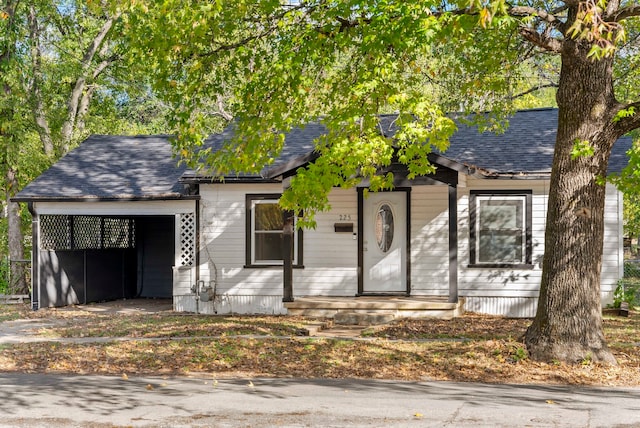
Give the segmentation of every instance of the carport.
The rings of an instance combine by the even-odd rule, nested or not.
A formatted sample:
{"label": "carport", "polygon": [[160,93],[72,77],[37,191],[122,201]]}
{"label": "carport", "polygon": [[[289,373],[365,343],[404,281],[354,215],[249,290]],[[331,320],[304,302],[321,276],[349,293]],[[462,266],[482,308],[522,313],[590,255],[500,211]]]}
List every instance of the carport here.
{"label": "carport", "polygon": [[125,298],[172,298],[174,254],[175,250],[175,219],[171,216],[146,216],[128,217],[76,215],[42,215],[40,219],[40,236],[38,254],[39,263],[35,286],[40,290],[39,303],[41,307],[86,303]]}
{"label": "carport", "polygon": [[22,190],[13,200],[27,203],[32,216],[32,305],[34,309],[130,298],[172,298],[178,290],[184,295],[196,281],[198,195],[179,181],[186,167],[175,165],[168,136],[96,136],[89,138]]}

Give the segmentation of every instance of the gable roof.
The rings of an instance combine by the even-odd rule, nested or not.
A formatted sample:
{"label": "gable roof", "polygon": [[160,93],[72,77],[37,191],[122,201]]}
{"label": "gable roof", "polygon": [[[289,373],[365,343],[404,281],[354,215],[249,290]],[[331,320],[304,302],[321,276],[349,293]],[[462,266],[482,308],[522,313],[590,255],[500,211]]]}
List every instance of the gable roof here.
{"label": "gable roof", "polygon": [[[490,131],[480,132],[477,126],[465,124],[457,120],[457,130],[450,139],[450,147],[444,152],[434,152],[429,161],[462,171],[473,172],[486,177],[533,177],[549,175],[551,171],[558,120],[558,111],[555,107],[517,111],[510,119],[506,131],[498,134]],[[617,141],[611,153],[607,173],[619,172],[627,165],[628,159],[626,152],[632,147],[632,138],[624,136]],[[310,160],[310,152],[297,158],[271,166],[264,171],[267,177],[275,177],[294,170]],[[385,136],[392,137],[397,130],[395,123],[396,115],[380,115],[381,129]]]}
{"label": "gable roof", "polygon": [[[46,200],[118,199],[175,199],[187,197],[184,183],[210,180],[212,178],[187,169],[173,158],[169,136],[115,136],[93,135],[64,157],[16,195],[15,201]],[[449,149],[444,153],[435,153],[429,158],[434,162],[455,169],[494,178],[504,176],[522,178],[544,176],[550,174],[557,127],[557,109],[535,109],[516,112],[510,120],[508,129],[502,134],[480,133],[476,127],[458,124],[458,130],[452,137]],[[283,151],[273,164],[264,169],[260,174],[237,174],[224,177],[226,181],[270,181],[315,159],[314,140],[327,131],[321,123],[310,123],[303,127],[294,129],[287,134]],[[627,163],[626,151],[632,146],[631,137],[623,137],[615,144],[609,163],[609,172],[619,172]],[[206,140],[205,146],[217,151],[233,134],[233,128],[229,127],[221,133],[213,135]],[[394,123],[396,115],[381,115],[381,127],[386,136],[392,136],[396,131]]]}
{"label": "gable roof", "polygon": [[16,195],[15,201],[71,199],[175,199],[183,196],[183,185],[178,182],[186,167],[176,165],[168,136],[115,136],[93,135],[58,161]]}

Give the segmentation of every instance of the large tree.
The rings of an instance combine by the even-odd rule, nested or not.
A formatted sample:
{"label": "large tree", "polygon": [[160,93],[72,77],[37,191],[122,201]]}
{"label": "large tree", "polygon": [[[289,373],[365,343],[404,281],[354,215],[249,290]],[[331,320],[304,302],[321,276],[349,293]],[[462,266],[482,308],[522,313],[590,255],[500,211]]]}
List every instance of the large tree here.
{"label": "large tree", "polygon": [[[638,20],[640,6],[629,0],[506,1],[502,0],[412,1],[348,0],[283,2],[278,0],[201,2],[184,0],[166,0],[162,3],[137,1],[127,24],[135,48],[130,51],[153,71],[157,88],[174,103],[180,135],[174,145],[189,163],[205,165],[220,173],[235,170],[258,170],[282,149],[282,133],[311,120],[322,120],[329,132],[316,143],[321,158],[298,172],[281,203],[304,215],[303,224],[313,225],[313,212],[328,208],[327,193],[335,186],[351,186],[368,177],[374,190],[391,186],[391,177],[375,174],[395,156],[416,176],[434,171],[426,156],[434,147],[445,150],[455,126],[444,112],[458,110],[468,113],[493,110],[494,116],[476,115],[482,125],[496,126],[513,107],[514,98],[543,87],[557,87],[558,131],[551,182],[541,289],[537,314],[525,337],[530,355],[537,359],[575,361],[589,359],[614,363],[602,331],[600,288],[605,187],[603,183],[612,146],[619,137],[640,126],[638,86],[630,84],[638,76]],[[214,154],[197,151],[203,135],[197,126],[208,113],[207,104],[225,94],[237,125],[237,139],[224,150]],[[382,137],[376,115],[390,110],[399,112],[394,139]],[[552,73],[556,64],[560,74]]]}

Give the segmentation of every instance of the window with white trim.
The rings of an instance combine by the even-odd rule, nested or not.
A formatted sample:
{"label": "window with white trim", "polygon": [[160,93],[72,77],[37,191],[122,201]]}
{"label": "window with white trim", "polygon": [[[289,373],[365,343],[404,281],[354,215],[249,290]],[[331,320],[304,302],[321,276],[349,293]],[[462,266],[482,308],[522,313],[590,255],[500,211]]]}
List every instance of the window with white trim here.
{"label": "window with white trim", "polygon": [[[278,203],[279,194],[273,195],[247,195],[247,241],[246,262],[247,266],[270,266],[283,264],[283,239],[284,213]],[[301,245],[302,233],[294,227],[293,247],[293,265],[301,265]]]}
{"label": "window with white trim", "polygon": [[492,267],[497,266],[527,266],[531,264],[531,191],[504,191],[500,192],[472,191],[470,197],[470,261],[471,265]]}

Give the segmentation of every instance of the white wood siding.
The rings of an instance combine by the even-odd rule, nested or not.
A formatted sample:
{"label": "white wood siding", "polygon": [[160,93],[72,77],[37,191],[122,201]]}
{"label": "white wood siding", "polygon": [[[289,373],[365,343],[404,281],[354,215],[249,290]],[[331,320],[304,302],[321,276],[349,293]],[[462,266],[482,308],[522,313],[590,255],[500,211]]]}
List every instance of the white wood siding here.
{"label": "white wood siding", "polygon": [[601,289],[603,304],[608,304],[613,302],[613,295],[618,281],[623,275],[624,264],[623,255],[623,196],[614,185],[607,184],[605,206],[603,260],[601,279]]}
{"label": "white wood siding", "polygon": [[[548,182],[539,180],[491,180],[469,179],[468,183],[469,187],[458,190],[458,196],[459,282],[460,295],[484,295],[501,296],[505,295],[535,297],[537,293],[541,271],[542,256],[544,252],[544,233],[548,198],[547,194]],[[469,196],[470,190],[532,190],[532,257],[533,269],[475,268],[468,267],[470,262],[469,247]]]}
{"label": "white wood siding", "polygon": [[413,295],[435,295],[448,296],[449,290],[449,229],[448,186],[442,185],[429,185],[412,187],[411,196],[411,290]]}
{"label": "white wood siding", "polygon": [[[466,299],[466,310],[520,317],[529,317],[535,314],[540,284],[549,183],[545,180],[484,180],[467,176],[464,187],[458,187],[458,294]],[[245,268],[245,237],[246,194],[281,193],[281,184],[205,184],[200,186],[201,202],[200,227],[201,231],[200,278],[217,289],[216,303],[200,302],[198,310],[206,312],[267,313],[285,313],[281,300],[283,284],[281,267]],[[335,189],[330,195],[331,210],[325,213],[317,213],[317,229],[303,231],[303,268],[295,268],[293,274],[294,296],[354,296],[357,292],[357,194],[355,190]],[[532,269],[469,268],[469,190],[498,190],[532,190]],[[411,192],[411,282],[413,295],[447,295],[449,290],[448,239],[448,186],[415,186]],[[622,202],[620,193],[612,186],[607,186],[604,256],[602,279],[603,304],[609,302],[617,281],[622,273]],[[188,281],[175,292],[176,310],[195,310],[195,300],[186,287]],[[353,223],[354,233],[335,233],[334,223]]]}
{"label": "white wood siding", "polygon": [[[459,281],[459,295],[466,297],[466,310],[511,316],[528,317],[534,316],[541,279],[549,182],[545,180],[482,180],[469,178],[467,182],[468,188],[459,189],[458,197]],[[492,189],[532,190],[532,255],[533,269],[469,268],[469,190],[490,190]],[[601,287],[603,304],[610,303],[617,281],[622,276],[622,209],[621,194],[612,185],[607,185],[605,209],[605,227],[604,252]]]}
{"label": "white wood siding", "polygon": [[[200,278],[215,287],[219,299],[214,310],[218,312],[255,313],[284,313],[282,305],[273,306],[274,297],[281,299],[283,292],[283,267],[245,267],[246,223],[246,194],[282,193],[282,184],[205,184],[200,186],[201,204],[200,228],[201,232]],[[330,195],[331,211],[317,214],[317,229],[303,231],[303,268],[294,268],[293,277],[294,296],[320,295],[339,296],[354,296],[357,292],[357,241],[352,233],[335,233],[333,223],[354,223],[354,232],[357,232],[357,204],[356,191],[336,189]],[[205,304],[202,310],[208,310]],[[191,304],[184,303],[185,308]]]}
{"label": "white wood siding", "polygon": [[[466,188],[458,188],[458,279],[459,296],[465,297],[465,310],[483,313],[496,314],[520,317],[528,317],[534,314],[540,285],[542,256],[544,252],[544,234],[548,196],[548,180],[485,180],[468,177]],[[469,267],[470,258],[469,249],[469,198],[470,190],[532,190],[532,269],[488,268]]]}
{"label": "white wood siding", "polygon": [[[316,215],[317,228],[304,231],[304,269],[294,270],[294,295],[307,296],[313,295],[336,296],[353,296],[357,294],[357,242],[358,219],[357,212],[357,193],[355,189],[334,189],[329,196],[331,210]],[[335,232],[334,223],[353,223],[353,233]]]}

